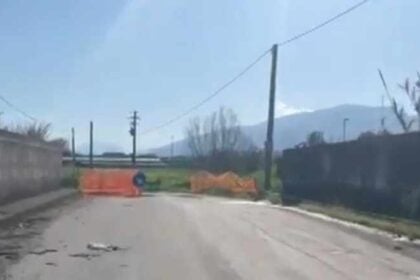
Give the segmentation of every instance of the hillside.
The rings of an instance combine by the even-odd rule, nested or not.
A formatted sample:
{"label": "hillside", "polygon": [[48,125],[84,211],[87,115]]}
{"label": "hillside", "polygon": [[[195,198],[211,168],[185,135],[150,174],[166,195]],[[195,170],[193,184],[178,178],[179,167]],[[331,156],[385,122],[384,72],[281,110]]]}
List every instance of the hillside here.
{"label": "hillside", "polygon": [[[336,142],[342,140],[342,122],[344,118],[348,118],[347,129],[347,139],[356,139],[362,132],[369,131],[378,131],[380,128],[380,119],[385,116],[385,123],[386,129],[393,133],[397,133],[401,132],[399,125],[391,109],[389,108],[374,107],[358,105],[341,105],[335,107],[281,117],[275,119],[274,138],[274,147],[277,151],[292,147],[304,141],[309,133],[315,130],[324,132],[325,139],[329,142]],[[253,141],[255,145],[261,148],[263,147],[266,135],[266,121],[255,125],[243,126],[243,133]],[[185,140],[174,142],[175,151],[175,155],[185,155],[190,153]],[[149,151],[161,156],[169,156],[170,145],[166,145],[155,149]]]}

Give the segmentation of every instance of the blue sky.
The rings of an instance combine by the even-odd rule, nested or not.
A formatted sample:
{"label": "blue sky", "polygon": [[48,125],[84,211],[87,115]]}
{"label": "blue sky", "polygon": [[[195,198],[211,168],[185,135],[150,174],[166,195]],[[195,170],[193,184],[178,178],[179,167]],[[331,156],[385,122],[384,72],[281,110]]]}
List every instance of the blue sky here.
{"label": "blue sky", "polygon": [[[1,0],[0,8],[0,93],[20,108],[41,120],[52,123],[55,136],[69,137],[71,126],[76,128],[78,145],[87,142],[89,120],[95,121],[95,139],[110,148],[129,151],[131,141],[128,131],[128,116],[133,109],[139,110],[141,116],[139,131],[158,125],[206,97],[274,43],[285,39],[326,19],[357,2],[356,0],[327,0],[319,1],[297,0],[230,0],[208,1],[186,0],[100,0],[59,1],[53,0]],[[395,85],[406,77],[414,77],[420,65],[418,29],[420,25],[420,0],[371,0],[367,5],[323,29],[279,50],[277,105],[277,115],[308,109],[312,110],[347,103],[379,105],[383,91],[375,69],[382,68],[390,85],[398,92]],[[257,123],[266,118],[270,60],[268,55],[243,78],[192,115],[205,115],[222,105],[233,108],[238,114],[243,125]],[[138,136],[140,150],[168,143],[172,134],[177,139],[183,137],[186,118],[152,134]],[[25,122],[25,118],[1,102],[2,122],[11,123]]]}

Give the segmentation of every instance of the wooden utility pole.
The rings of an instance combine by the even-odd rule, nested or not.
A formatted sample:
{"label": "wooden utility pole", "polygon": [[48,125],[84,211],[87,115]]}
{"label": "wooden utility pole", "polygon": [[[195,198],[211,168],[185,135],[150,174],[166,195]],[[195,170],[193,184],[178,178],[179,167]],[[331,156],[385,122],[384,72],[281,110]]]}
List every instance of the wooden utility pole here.
{"label": "wooden utility pole", "polygon": [[269,107],[268,112],[267,131],[267,135],[265,143],[265,175],[264,186],[265,190],[271,189],[271,175],[272,165],[273,143],[274,116],[275,104],[276,82],[277,58],[277,52],[278,46],[276,43],[272,48],[272,60],[271,69],[270,86]]}
{"label": "wooden utility pole", "polygon": [[90,142],[89,149],[89,164],[90,168],[93,168],[93,123],[94,122],[90,121],[90,140],[89,144]]}
{"label": "wooden utility pole", "polygon": [[71,130],[72,139],[71,137],[71,142],[72,158],[73,164],[77,163],[76,162],[75,145],[75,131],[73,127]]}
{"label": "wooden utility pole", "polygon": [[132,120],[131,123],[130,133],[132,137],[132,165],[135,166],[136,164],[136,148],[137,140],[137,122],[139,119],[138,114],[137,116],[137,111],[134,111],[133,116],[129,118]]}

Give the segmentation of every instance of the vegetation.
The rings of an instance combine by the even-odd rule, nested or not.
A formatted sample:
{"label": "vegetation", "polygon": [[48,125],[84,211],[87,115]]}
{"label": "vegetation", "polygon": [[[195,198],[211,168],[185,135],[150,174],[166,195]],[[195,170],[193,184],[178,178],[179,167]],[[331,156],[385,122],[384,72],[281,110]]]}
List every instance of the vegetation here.
{"label": "vegetation", "polygon": [[50,143],[58,148],[63,150],[63,154],[67,155],[71,154],[70,153],[69,145],[67,140],[63,138],[56,138],[50,140],[51,129],[52,127],[50,123],[36,122],[31,122],[33,123],[20,124],[13,126],[3,126],[2,129],[22,135],[26,136],[26,137],[40,141],[44,141]]}
{"label": "vegetation", "polygon": [[[398,103],[396,99],[392,96],[389,90],[386,82],[381,70],[378,70],[383,85],[386,93],[386,95],[391,104],[394,113],[404,132],[409,132],[415,120],[410,119],[407,115],[406,111],[403,105]],[[403,84],[398,86],[403,90],[405,94],[409,99],[410,103],[417,114],[419,130],[420,130],[420,73],[417,73],[417,81],[412,86],[408,77]]]}
{"label": "vegetation", "polygon": [[35,122],[33,123],[29,123],[22,125],[17,125],[13,127],[10,127],[6,128],[7,130],[23,135],[27,136],[34,139],[45,141],[47,141],[49,137],[51,130],[51,124],[49,123],[39,123]]}
{"label": "vegetation", "polygon": [[260,153],[254,146],[251,141],[242,134],[237,116],[232,110],[221,107],[217,112],[213,112],[202,121],[198,117],[191,120],[189,125],[186,129],[186,137],[193,159],[192,163],[194,167],[214,172],[221,172],[232,171],[240,173],[248,173],[257,170],[259,165]]}
{"label": "vegetation", "polygon": [[60,182],[60,185],[63,187],[76,188],[79,186],[79,182],[80,174],[81,174],[80,169],[72,167],[65,167],[67,168],[63,168],[63,176]]}
{"label": "vegetation", "polygon": [[420,131],[420,74],[418,71],[417,74],[417,80],[415,83],[411,84],[409,78],[406,79],[403,84],[400,84],[399,87],[403,90],[405,94],[408,98],[413,108],[417,115],[418,123],[418,128]]}
{"label": "vegetation", "polygon": [[314,131],[308,134],[306,142],[307,146],[314,146],[326,143],[323,132],[319,131]]}
{"label": "vegetation", "polygon": [[150,169],[146,169],[145,172],[147,179],[147,183],[145,189],[147,191],[165,191],[184,192],[188,192],[190,188],[189,177],[193,174],[192,170],[180,168],[152,168]]}

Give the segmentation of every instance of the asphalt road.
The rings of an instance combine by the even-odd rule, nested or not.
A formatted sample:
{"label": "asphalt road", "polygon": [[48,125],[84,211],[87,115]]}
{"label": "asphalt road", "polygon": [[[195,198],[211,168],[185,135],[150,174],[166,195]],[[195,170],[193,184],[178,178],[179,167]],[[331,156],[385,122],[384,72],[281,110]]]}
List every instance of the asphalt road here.
{"label": "asphalt road", "polygon": [[[35,234],[20,241],[19,248],[20,255],[10,259],[3,273],[3,279],[84,279],[116,280],[120,279],[310,279],[420,279],[420,263],[394,250],[385,248],[331,224],[288,211],[240,201],[207,197],[199,198],[161,194],[133,199],[119,198],[102,198],[84,199],[70,203],[59,210],[54,209],[37,217],[40,221],[34,233],[35,225],[23,224],[14,230],[31,231]],[[100,242],[119,246],[118,250],[109,252],[95,251],[85,248],[89,242]]]}

